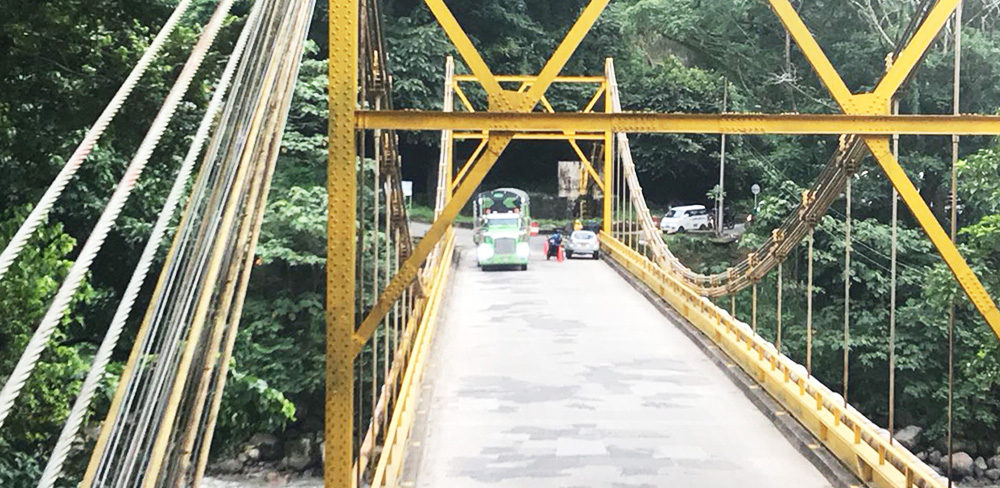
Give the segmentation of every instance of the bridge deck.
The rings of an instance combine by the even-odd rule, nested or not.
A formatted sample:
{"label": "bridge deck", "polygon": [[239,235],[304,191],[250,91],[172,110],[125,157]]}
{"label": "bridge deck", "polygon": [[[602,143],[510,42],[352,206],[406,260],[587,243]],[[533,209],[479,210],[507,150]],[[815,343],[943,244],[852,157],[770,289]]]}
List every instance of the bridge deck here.
{"label": "bridge deck", "polygon": [[465,250],[436,333],[403,475],[403,486],[433,487],[616,486],[776,486],[819,487],[831,484],[787,442],[771,423],[691,340],[604,262],[590,259],[546,262],[537,250],[528,271],[484,272],[478,270],[466,235],[459,239]]}

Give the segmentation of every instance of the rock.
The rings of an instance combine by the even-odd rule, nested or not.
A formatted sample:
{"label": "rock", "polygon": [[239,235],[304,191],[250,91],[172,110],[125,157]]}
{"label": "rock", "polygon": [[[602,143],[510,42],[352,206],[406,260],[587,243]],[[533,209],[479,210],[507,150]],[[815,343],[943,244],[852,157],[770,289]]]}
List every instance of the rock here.
{"label": "rock", "polygon": [[926,462],[928,457],[926,452],[925,451],[921,451],[916,454],[916,457],[921,461],[922,461]]}
{"label": "rock", "polygon": [[244,453],[250,462],[257,462],[260,458],[260,450],[256,448],[252,447],[248,449]]}
{"label": "rock", "polygon": [[313,444],[311,440],[307,438],[300,438],[286,444],[286,456],[284,462],[285,465],[294,470],[301,471],[310,466],[314,461],[315,454]]}
{"label": "rock", "polygon": [[[952,455],[952,475],[953,479],[961,479],[965,477],[972,476],[974,473],[974,460],[970,455],[964,452],[957,452]],[[947,473],[948,465],[948,456],[941,457],[941,459],[939,464],[946,474]]]}
{"label": "rock", "polygon": [[929,452],[927,459],[928,463],[934,466],[938,466],[943,455],[935,449]]}
{"label": "rock", "polygon": [[259,433],[252,436],[249,441],[252,446],[259,450],[260,460],[265,461],[274,461],[280,459],[283,453],[281,442],[278,438],[270,434],[263,433]]}
{"label": "rock", "polygon": [[219,463],[215,466],[215,470],[221,473],[228,474],[232,474],[239,473],[243,467],[243,463],[236,459],[228,459]]}
{"label": "rock", "polygon": [[1000,469],[995,468],[991,468],[984,472],[985,477],[991,480],[995,481],[1000,480]]}
{"label": "rock", "polygon": [[246,452],[243,452],[238,455],[236,459],[242,465],[246,464],[250,459]]}
{"label": "rock", "polygon": [[1000,470],[1000,454],[994,456],[989,458],[987,461],[987,467],[989,468],[996,469]]}
{"label": "rock", "polygon": [[919,443],[922,430],[919,426],[911,425],[899,430],[895,433],[894,439],[909,450],[914,450]]}

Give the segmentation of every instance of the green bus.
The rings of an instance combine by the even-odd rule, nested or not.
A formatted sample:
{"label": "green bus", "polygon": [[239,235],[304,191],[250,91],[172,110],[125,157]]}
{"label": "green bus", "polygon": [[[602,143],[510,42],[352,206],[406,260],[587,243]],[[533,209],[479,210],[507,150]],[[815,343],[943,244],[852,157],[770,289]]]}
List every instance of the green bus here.
{"label": "green bus", "polygon": [[530,199],[526,192],[513,188],[499,188],[494,190],[479,193],[474,202],[474,238],[478,265],[484,269],[504,267],[516,267],[522,270],[527,270],[529,258],[530,212]]}

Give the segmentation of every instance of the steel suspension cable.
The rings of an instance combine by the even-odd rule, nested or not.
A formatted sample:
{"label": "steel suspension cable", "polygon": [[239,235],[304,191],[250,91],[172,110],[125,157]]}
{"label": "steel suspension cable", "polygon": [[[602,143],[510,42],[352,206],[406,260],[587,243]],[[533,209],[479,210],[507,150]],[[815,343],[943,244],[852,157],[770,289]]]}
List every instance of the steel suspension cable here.
{"label": "steel suspension cable", "polygon": [[236,71],[251,30],[249,26],[254,23],[261,11],[257,3],[248,17],[247,22],[236,43],[188,152],[182,163],[165,203],[155,224],[100,347],[52,452],[38,484],[38,488],[50,488],[60,476],[63,465],[111,356],[148,272],[168,226],[182,197],[195,163],[208,137],[213,124],[220,112],[229,86]]}
{"label": "steel suspension cable", "polygon": [[807,240],[808,249],[807,254],[807,303],[806,326],[807,331],[806,346],[806,364],[807,376],[812,376],[812,351],[813,329],[813,261],[814,235],[814,229],[811,228]]}
{"label": "steel suspension cable", "polygon": [[[953,481],[953,474],[954,452],[953,448],[954,386],[955,311],[955,297],[953,293],[949,300],[948,335],[948,382],[947,415],[948,485],[951,488]],[[958,0],[954,17],[954,60],[953,83],[953,114],[957,116],[960,112],[961,51],[962,39],[962,17],[964,0]],[[950,218],[950,236],[952,243],[957,243],[957,167],[959,152],[959,135],[952,135],[952,156],[950,201],[951,205]]]}
{"label": "steel suspension cable", "polygon": [[[280,115],[278,125],[272,133],[272,140],[269,153],[264,160],[264,174],[258,203],[255,209],[241,272],[240,281],[235,294],[235,300],[229,313],[229,326],[226,334],[228,338],[218,361],[219,367],[212,404],[204,421],[202,441],[198,454],[198,461],[191,486],[199,486],[207,463],[209,451],[228,371],[228,365],[232,356],[251,272],[253,268],[253,260],[262,225],[267,200],[287,118]],[[304,42],[298,42],[297,51],[293,56],[293,67],[287,78],[285,91],[282,102],[282,106],[276,114],[287,114],[298,73]],[[308,12],[312,11],[314,2],[310,0],[304,10]],[[178,477],[178,488],[184,477]]]}
{"label": "steel suspension cable", "polygon": [[91,152],[107,127],[115,117],[169,37],[190,5],[192,0],[181,0],[130,73],[59,173],[25,220],[0,254],[0,278],[1,280],[37,227],[44,221],[56,200],[64,190],[72,178]]}
{"label": "steel suspension cable", "polygon": [[[889,370],[888,415],[887,429],[891,443],[894,436],[895,416],[895,359],[896,347],[895,343],[896,327],[896,314],[897,298],[896,294],[897,282],[897,251],[898,229],[898,191],[890,182],[891,194],[891,223],[890,256],[890,294],[888,362]],[[892,149],[894,158],[898,161],[899,153],[899,134],[894,134],[892,138],[893,144]],[[899,102],[897,98],[893,103],[893,113],[898,115],[899,107]]]}
{"label": "steel suspension cable", "polygon": [[776,337],[775,346],[778,354],[781,354],[782,350],[781,343],[782,345],[782,274],[783,262],[779,260],[777,269],[776,286]]}
{"label": "steel suspension cable", "polygon": [[[211,304],[211,293],[202,293],[198,298],[188,335],[188,339],[176,370],[166,406],[158,424],[154,443],[150,449],[151,454],[142,483],[143,488],[152,488],[158,480],[164,452],[170,439],[171,427],[178,415],[178,401],[183,393],[197,344],[205,323]],[[236,177],[236,187],[240,188],[248,183],[248,166],[262,146],[262,139],[266,139],[278,122],[273,116],[266,120],[264,111],[269,104],[261,103],[254,118],[261,122],[251,128],[248,138],[253,144],[248,146],[241,155],[239,170]],[[227,248],[228,243],[234,236],[232,225],[236,215],[238,199],[234,198],[226,202],[222,220],[227,226],[219,236],[213,236],[214,241],[211,246],[212,260],[207,270],[206,283],[214,283],[221,274],[221,259]],[[275,86],[280,86],[278,68],[272,68],[265,79],[264,92],[270,95]],[[290,19],[286,29],[290,29],[298,19]],[[284,35],[289,35],[287,30]]]}
{"label": "steel suspension cable", "polygon": [[843,364],[843,399],[846,408],[848,403],[849,383],[850,328],[850,297],[851,275],[850,258],[851,260],[851,235],[852,213],[851,198],[852,188],[851,184],[852,178],[848,176],[845,192],[846,213],[845,222],[845,250],[844,271],[843,275],[844,279],[844,307]]}
{"label": "steel suspension cable", "polygon": [[[104,470],[113,459],[120,440],[125,433],[124,423],[118,420],[129,418],[133,398],[143,382],[148,382],[145,375],[133,376],[136,367],[143,368],[138,363],[138,357],[146,357],[158,341],[158,337],[177,339],[179,332],[169,332],[180,327],[172,325],[163,334],[159,331],[161,322],[154,320],[155,316],[163,311],[166,304],[165,296],[173,293],[175,279],[182,268],[184,262],[189,261],[186,276],[199,276],[203,274],[197,267],[204,263],[193,257],[190,238],[196,230],[194,218],[202,207],[207,208],[206,193],[211,188],[218,188],[218,182],[231,182],[233,171],[215,166],[214,162],[222,146],[232,146],[232,137],[245,130],[229,122],[234,119],[246,121],[250,103],[242,104],[238,109],[236,101],[246,99],[247,95],[258,89],[258,83],[237,83],[219,124],[226,129],[216,131],[208,150],[192,196],[183,214],[165,263],[148,308],[113,399],[82,483],[83,488],[89,487],[96,477],[103,477]],[[247,59],[263,59],[257,53],[263,41],[254,34],[255,41],[248,51]],[[246,78],[250,64],[242,62],[238,79],[242,80]],[[162,361],[171,362],[173,347],[166,356],[160,355]],[[212,225],[209,218],[202,223],[203,233],[206,225]],[[177,302],[190,302],[192,298],[181,298]],[[251,73],[261,71],[255,66]],[[190,293],[179,291],[178,294],[186,294],[190,297]],[[210,198],[214,200],[218,197],[214,193]],[[143,425],[132,422],[131,426]],[[105,450],[110,445],[110,451]]]}
{"label": "steel suspension cable", "polygon": [[123,208],[153,152],[161,138],[221,27],[233,0],[222,0],[225,9],[218,9],[208,23],[171,89],[130,164],[64,281],[14,369],[0,393],[0,428],[8,415],[15,401],[55,330],[67,311],[72,299]]}
{"label": "steel suspension cable", "polygon": [[[119,422],[111,419],[129,418],[132,400],[125,400],[126,409],[119,412],[119,407],[123,400],[122,395],[132,398],[133,393],[139,390],[141,384],[150,383],[143,391],[143,396],[148,398],[142,401],[141,405],[150,406],[157,411],[163,408],[148,394],[152,391],[158,393],[164,391],[163,385],[170,368],[156,368],[159,372],[145,381],[146,376],[130,379],[128,375],[133,367],[138,356],[138,349],[133,349],[121,385],[118,389],[106,422],[84,481],[90,483],[95,475],[98,466],[105,467],[105,452],[101,444],[108,442],[109,426],[118,426]],[[177,234],[175,243],[165,265],[165,274],[161,274],[161,281],[158,285],[145,320],[143,327],[153,321],[152,330],[147,332],[140,331],[140,338],[145,337],[143,346],[138,339],[135,347],[142,347],[144,357],[157,340],[157,331],[161,322],[156,318],[163,312],[166,301],[161,293],[172,294],[174,277],[189,250],[188,248],[190,233],[194,232],[193,220],[189,222],[182,218],[181,232]],[[221,142],[240,133],[245,133],[246,129],[232,126],[230,122],[233,118],[246,120],[247,108],[241,108],[234,112],[234,101],[241,100],[257,92],[259,83],[252,84],[239,84],[240,88],[227,105],[226,112],[220,125],[227,128],[216,132],[211,146],[205,159],[207,166],[215,159],[220,147],[227,145],[225,151],[240,150],[238,139],[231,139],[226,143]],[[163,337],[167,342],[174,343],[180,339],[180,320],[175,320],[186,313],[194,297],[194,291],[199,285],[195,282],[194,286],[185,283],[183,289],[191,290],[178,292],[185,296],[175,301],[179,306],[174,312],[169,312],[172,317],[168,331]],[[199,250],[201,257],[193,258],[187,266],[184,276],[197,278],[205,274],[202,270],[208,255]],[[192,212],[192,206],[215,205],[222,201],[218,191],[221,186],[217,183],[211,183],[216,190],[208,203],[198,203],[201,197],[193,197],[186,212]],[[142,407],[150,414],[143,413],[136,422],[129,423],[133,432],[136,427],[145,432],[153,411],[146,407]],[[202,224],[199,236],[214,235],[218,226],[216,217],[211,217]],[[235,174],[231,165],[222,174],[215,172],[216,178],[221,177],[222,185],[230,185]],[[164,354],[159,354],[161,360],[156,364],[173,364],[176,348],[168,348]],[[111,442],[111,446],[116,446],[120,437],[125,434],[123,428],[115,428],[115,433]],[[264,40],[255,37],[253,52],[256,52]],[[241,68],[241,80],[247,73],[250,65],[245,62]],[[258,65],[263,56],[248,55],[246,59],[254,59]],[[262,71],[254,67],[249,72],[253,74]],[[238,103],[242,107],[249,107],[253,103]],[[178,255],[171,259],[174,254],[176,248]],[[114,453],[107,460],[114,460]],[[115,453],[117,448],[112,447],[111,452]],[[177,315],[176,311],[182,311],[181,315]],[[215,169],[214,165],[205,167]],[[100,459],[100,465],[94,463]],[[135,455],[128,458],[135,459]]]}

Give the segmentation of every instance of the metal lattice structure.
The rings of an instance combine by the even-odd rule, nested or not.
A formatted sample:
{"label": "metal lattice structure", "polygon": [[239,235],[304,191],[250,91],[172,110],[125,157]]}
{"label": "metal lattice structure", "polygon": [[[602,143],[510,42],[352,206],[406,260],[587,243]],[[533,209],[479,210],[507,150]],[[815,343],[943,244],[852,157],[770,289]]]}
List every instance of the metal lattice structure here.
{"label": "metal lattice structure", "polygon": [[[343,197],[334,193],[353,189],[335,183],[350,180],[336,168],[346,169],[353,156],[350,140],[356,130],[442,130],[442,179],[435,222],[356,330],[353,316],[330,314],[331,352],[357,351],[400,295],[468,199],[511,141],[521,139],[567,139],[589,174],[604,192],[602,246],[611,258],[651,287],[712,339],[864,481],[874,486],[940,486],[941,480],[911,453],[883,438],[876,426],[808,374],[810,369],[795,364],[749,326],[713,304],[708,298],[734,294],[755,283],[781,263],[795,246],[808,237],[811,250],[812,228],[849,183],[865,155],[871,154],[905,202],[988,325],[1000,336],[1000,311],[927,206],[889,147],[889,135],[995,135],[1000,133],[1000,117],[980,115],[893,115],[892,100],[958,5],[958,0],[937,0],[903,48],[893,55],[884,76],[870,93],[852,94],[788,0],[769,0],[770,5],[843,112],[838,115],[786,114],[682,114],[626,113],[621,110],[613,66],[609,59],[603,76],[560,77],[560,70],[609,1],[591,0],[538,75],[494,75],[442,0],[425,1],[472,74],[455,76],[449,60],[445,85],[445,112],[363,110],[349,102],[355,93],[352,81],[341,73],[355,69],[334,63],[331,69],[331,139],[342,143],[331,151],[331,205]],[[804,193],[799,207],[759,250],[750,254],[744,262],[719,275],[700,275],[689,270],[670,253],[645,204],[626,136],[629,132],[665,133],[842,135],[840,146],[810,191]],[[544,95],[552,82],[598,82],[600,89],[580,113],[554,113]],[[326,485],[337,486],[350,482],[350,446],[327,444]],[[350,392],[342,388],[329,389],[327,434],[349,430],[337,412],[350,402]],[[356,1],[331,2],[331,31],[346,34],[353,29],[348,20],[357,17]],[[479,145],[453,178],[452,145],[455,139],[479,139]],[[604,163],[599,169],[578,149],[578,140],[603,141]],[[487,95],[488,108],[474,107],[459,82],[478,82]],[[336,368],[328,370],[330,386],[345,385],[350,371]],[[344,236],[330,232],[330,260],[343,252]],[[348,295],[330,295],[328,305],[334,311]],[[330,47],[346,54],[354,48],[349,43],[335,42]],[[331,230],[346,225],[348,212],[338,222],[331,213]],[[395,479],[378,477],[373,486],[394,485]],[[502,89],[501,82],[520,82],[517,90]],[[453,111],[453,96],[457,96],[465,112]],[[339,276],[344,276],[354,263],[345,262]],[[604,113],[591,111],[604,98]]]}
{"label": "metal lattice structure", "polygon": [[[792,416],[862,482],[879,487],[940,487],[946,482],[892,437],[892,413],[888,434],[848,403],[849,301],[844,299],[844,389],[838,394],[812,376],[810,341],[804,367],[784,354],[781,342],[781,264],[805,240],[809,250],[808,334],[811,341],[812,231],[834,201],[844,192],[850,209],[850,185],[865,155],[872,155],[989,327],[1000,337],[1000,311],[954,244],[954,215],[950,239],[906,174],[888,141],[899,134],[930,135],[959,135],[1000,135],[1000,116],[983,115],[895,115],[892,101],[953,13],[960,17],[961,0],[937,0],[925,12],[904,46],[890,56],[885,73],[871,92],[852,94],[788,0],[766,0],[843,113],[839,114],[668,114],[623,112],[614,62],[607,58],[603,73],[571,77],[560,73],[611,0],[590,0],[538,74],[494,74],[443,0],[424,0],[471,74],[455,74],[455,60],[446,58],[443,112],[395,111],[377,0],[330,0],[329,5],[329,159],[327,188],[325,486],[397,486],[416,415],[418,394],[439,314],[445,307],[456,246],[452,223],[511,143],[520,140],[566,141],[580,161],[582,188],[590,182],[602,195],[601,253],[695,326]],[[313,11],[313,0],[257,0],[247,19],[126,290],[37,486],[48,488],[65,476],[63,467],[159,248],[169,247],[82,480],[81,486],[197,487],[204,476],[282,136]],[[762,246],[725,272],[707,275],[693,272],[672,254],[647,207],[627,134],[660,133],[839,135],[841,143],[796,209]],[[0,394],[0,429],[10,413],[169,122],[224,23],[234,0],[221,0],[96,225]],[[0,280],[54,204],[192,2],[183,0],[0,257]],[[400,130],[442,131],[433,223],[417,243],[410,234],[396,134]],[[757,333],[757,284],[775,268],[778,276],[776,339],[773,344]],[[596,88],[577,112],[557,112],[545,93],[562,82]],[[749,325],[710,300],[752,288],[752,316]],[[454,145],[465,140],[479,141],[470,158],[456,165]],[[845,252],[845,297],[850,298],[850,228],[848,212]],[[486,106],[476,106],[465,91],[474,82],[486,92]],[[169,246],[161,246],[175,216],[179,219]],[[580,145],[582,140],[594,147],[589,157]],[[374,263],[366,276],[365,258]]]}

